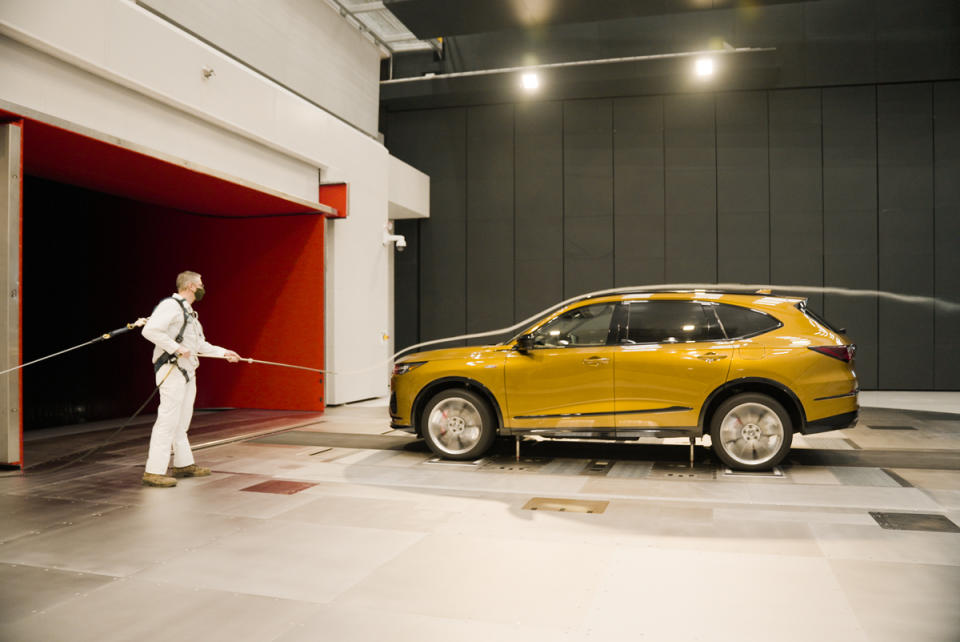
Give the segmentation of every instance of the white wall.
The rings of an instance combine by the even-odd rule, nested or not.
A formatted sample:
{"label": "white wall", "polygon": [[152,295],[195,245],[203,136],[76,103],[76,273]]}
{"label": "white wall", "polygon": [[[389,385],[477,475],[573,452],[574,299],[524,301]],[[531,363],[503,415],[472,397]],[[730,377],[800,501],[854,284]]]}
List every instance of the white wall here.
{"label": "white wall", "polygon": [[391,219],[416,219],[429,217],[429,177],[411,166],[391,156],[388,160],[389,188],[389,215]]}
{"label": "white wall", "polygon": [[[327,369],[356,371],[387,360],[390,346],[379,338],[390,333],[390,249],[383,247],[380,236],[388,215],[388,154],[382,145],[321,109],[237,63],[128,0],[5,0],[0,6],[0,106],[91,135],[281,193],[297,200],[316,202],[319,170],[327,182],[349,182],[349,219],[329,222],[327,294]],[[333,404],[386,394],[386,366],[357,375],[327,377],[327,402]],[[211,66],[217,75],[204,81],[200,69]]]}
{"label": "white wall", "polygon": [[380,51],[368,38],[358,38],[357,30],[338,15],[330,5],[322,0],[159,0],[141,0],[144,4],[193,32],[315,103],[371,135],[376,135],[378,121]]}

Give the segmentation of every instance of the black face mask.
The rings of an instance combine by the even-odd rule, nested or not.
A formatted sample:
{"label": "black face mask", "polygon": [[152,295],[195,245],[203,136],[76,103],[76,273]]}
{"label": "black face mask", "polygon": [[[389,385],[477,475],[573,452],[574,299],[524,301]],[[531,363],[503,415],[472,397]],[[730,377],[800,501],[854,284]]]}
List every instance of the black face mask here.
{"label": "black face mask", "polygon": [[205,294],[205,289],[201,287],[199,287],[194,293],[194,302],[198,302],[202,300]]}

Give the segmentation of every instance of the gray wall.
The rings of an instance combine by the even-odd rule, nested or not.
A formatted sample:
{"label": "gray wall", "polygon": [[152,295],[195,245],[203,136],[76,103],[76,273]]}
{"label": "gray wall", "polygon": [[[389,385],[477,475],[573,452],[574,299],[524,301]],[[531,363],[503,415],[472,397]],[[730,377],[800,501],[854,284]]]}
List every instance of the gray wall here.
{"label": "gray wall", "polygon": [[[679,282],[737,282],[839,286],[960,300],[960,81],[580,100],[393,112],[387,117],[387,143],[391,153],[431,175],[431,219],[397,223],[410,242],[409,251],[396,257],[397,345],[507,326],[567,297],[606,287]],[[885,299],[815,294],[810,303],[848,331],[859,346],[858,371],[864,389],[960,389],[960,313],[928,303],[910,304]]]}

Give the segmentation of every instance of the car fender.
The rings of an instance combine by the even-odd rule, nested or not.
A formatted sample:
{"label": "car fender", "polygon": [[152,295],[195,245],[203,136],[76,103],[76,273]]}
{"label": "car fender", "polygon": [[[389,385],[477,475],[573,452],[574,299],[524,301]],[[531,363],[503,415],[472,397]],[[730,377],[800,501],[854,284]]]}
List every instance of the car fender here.
{"label": "car fender", "polygon": [[714,408],[719,397],[726,397],[728,393],[739,388],[745,392],[749,391],[762,392],[771,388],[777,391],[781,394],[773,396],[778,400],[782,402],[784,398],[789,400],[789,404],[785,404],[787,411],[795,421],[794,432],[802,432],[806,426],[806,416],[804,408],[797,395],[787,386],[775,380],[759,377],[742,377],[725,382],[709,395],[701,407],[698,423],[699,428],[705,433],[710,429],[707,423],[708,412]]}
{"label": "car fender", "polygon": [[495,396],[485,385],[473,379],[457,376],[447,376],[432,381],[418,392],[414,400],[411,411],[411,423],[415,426],[418,433],[420,432],[419,419],[424,407],[428,400],[438,392],[447,389],[461,387],[469,389],[480,393],[483,398],[487,400],[496,415],[498,433],[504,424],[500,405]]}

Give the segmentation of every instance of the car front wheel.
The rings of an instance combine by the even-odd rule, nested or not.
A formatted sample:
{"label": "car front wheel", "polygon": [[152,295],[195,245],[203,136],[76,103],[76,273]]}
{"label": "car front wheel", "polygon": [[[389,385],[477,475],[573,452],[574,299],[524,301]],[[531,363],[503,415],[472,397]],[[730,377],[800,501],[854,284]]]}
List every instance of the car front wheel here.
{"label": "car front wheel", "polygon": [[743,393],[732,397],[722,403],[712,417],[710,433],[713,447],[721,461],[734,470],[767,470],[778,464],[790,450],[793,434],[792,422],[781,404],[767,395],[756,393]]}
{"label": "car front wheel", "polygon": [[422,416],[422,434],[427,444],[434,453],[447,459],[466,460],[475,459],[481,456],[491,447],[496,435],[496,423],[492,412],[487,402],[476,393],[465,389],[449,389],[436,394],[425,406]]}

